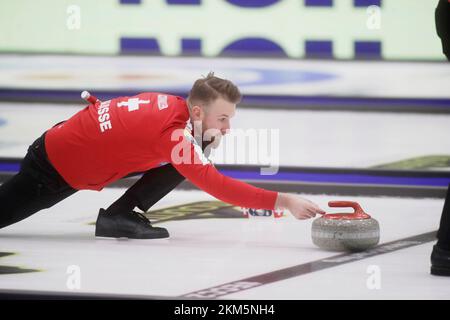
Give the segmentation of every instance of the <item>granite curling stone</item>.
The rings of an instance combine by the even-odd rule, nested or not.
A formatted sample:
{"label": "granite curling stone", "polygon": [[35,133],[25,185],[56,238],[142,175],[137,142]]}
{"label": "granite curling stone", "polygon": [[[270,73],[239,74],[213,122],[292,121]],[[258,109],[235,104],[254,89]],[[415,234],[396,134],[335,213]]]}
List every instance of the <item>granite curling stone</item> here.
{"label": "granite curling stone", "polygon": [[380,230],[379,223],[364,211],[357,202],[347,201],[331,201],[327,204],[331,207],[353,207],[354,213],[348,213],[326,214],[319,218],[313,221],[312,228],[312,240],[315,245],[323,249],[333,251],[363,251],[377,245],[380,237]]}

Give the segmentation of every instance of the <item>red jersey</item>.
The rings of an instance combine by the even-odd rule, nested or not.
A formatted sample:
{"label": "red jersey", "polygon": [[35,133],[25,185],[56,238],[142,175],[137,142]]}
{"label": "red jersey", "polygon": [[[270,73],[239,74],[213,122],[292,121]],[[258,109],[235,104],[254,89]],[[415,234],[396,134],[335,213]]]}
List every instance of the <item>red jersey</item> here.
{"label": "red jersey", "polygon": [[100,191],[107,185],[131,173],[147,171],[164,163],[171,163],[177,171],[199,188],[219,199],[230,204],[251,208],[274,209],[277,192],[261,189],[223,175],[206,159],[200,146],[196,143],[187,127],[190,123],[188,106],[183,98],[159,93],[144,93],[131,97],[121,97],[87,106],[65,122],[48,130],[45,136],[46,149],[50,162],[71,187],[78,190],[87,189]]}

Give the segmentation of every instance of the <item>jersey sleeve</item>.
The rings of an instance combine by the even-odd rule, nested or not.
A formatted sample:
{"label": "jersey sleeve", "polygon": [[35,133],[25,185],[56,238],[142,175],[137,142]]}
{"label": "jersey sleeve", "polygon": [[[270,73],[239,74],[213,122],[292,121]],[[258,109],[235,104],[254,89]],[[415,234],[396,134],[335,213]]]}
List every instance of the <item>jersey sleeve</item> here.
{"label": "jersey sleeve", "polygon": [[161,148],[164,158],[173,165],[176,170],[193,184],[199,188],[220,200],[234,205],[249,208],[273,210],[278,193],[253,186],[244,182],[225,176],[216,169],[204,155],[200,146],[186,129],[179,128],[168,130],[161,136]]}

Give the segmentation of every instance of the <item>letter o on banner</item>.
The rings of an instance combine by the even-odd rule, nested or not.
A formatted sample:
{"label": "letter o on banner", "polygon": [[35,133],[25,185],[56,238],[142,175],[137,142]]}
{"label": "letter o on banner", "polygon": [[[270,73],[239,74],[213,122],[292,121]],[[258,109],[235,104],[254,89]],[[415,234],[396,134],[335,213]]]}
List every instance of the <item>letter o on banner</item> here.
{"label": "letter o on banner", "polygon": [[286,53],[280,45],[268,39],[262,38],[246,38],[242,39],[239,39],[229,44],[224,48],[220,54],[222,56],[248,56],[253,55],[271,57],[287,57]]}
{"label": "letter o on banner", "polygon": [[229,3],[235,6],[243,7],[248,8],[258,8],[270,6],[276,3],[282,1],[280,0],[257,0],[259,1],[251,0],[225,0]]}

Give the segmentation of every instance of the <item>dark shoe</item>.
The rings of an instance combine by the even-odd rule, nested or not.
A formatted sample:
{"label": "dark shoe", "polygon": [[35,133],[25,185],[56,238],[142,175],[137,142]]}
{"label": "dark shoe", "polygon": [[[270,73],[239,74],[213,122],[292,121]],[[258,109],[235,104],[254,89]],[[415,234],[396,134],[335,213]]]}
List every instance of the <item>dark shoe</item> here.
{"label": "dark shoe", "polygon": [[142,214],[135,211],[121,214],[109,214],[105,209],[100,209],[96,224],[95,236],[100,237],[106,237],[119,238],[123,237],[133,239],[148,239],[169,238],[169,233],[165,228],[153,227],[148,219]]}
{"label": "dark shoe", "polygon": [[433,275],[446,276],[450,276],[450,251],[442,249],[436,245],[434,245],[433,250],[431,256],[431,274]]}

